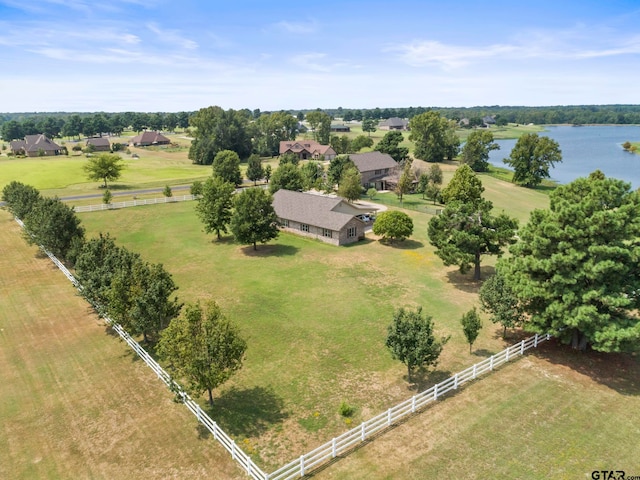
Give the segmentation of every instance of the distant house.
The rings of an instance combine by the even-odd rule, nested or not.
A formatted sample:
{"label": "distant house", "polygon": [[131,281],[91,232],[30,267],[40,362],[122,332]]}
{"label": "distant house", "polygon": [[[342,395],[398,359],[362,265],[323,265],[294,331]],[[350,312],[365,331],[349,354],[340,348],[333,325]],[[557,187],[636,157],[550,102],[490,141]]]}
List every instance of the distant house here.
{"label": "distant house", "polygon": [[166,137],[158,132],[150,131],[144,131],[144,132],[134,137],[130,140],[130,144],[134,146],[139,147],[161,145],[167,145],[172,142]]}
{"label": "distant house", "polygon": [[408,130],[408,124],[409,124],[408,120],[395,117],[393,117],[380,122],[379,126],[378,126],[380,130]]}
{"label": "distant house", "polygon": [[279,153],[280,155],[289,154],[296,154],[300,160],[320,159],[322,157],[326,160],[332,160],[336,155],[335,150],[329,145],[322,145],[317,142],[310,140],[301,140],[297,141],[280,141]]}
{"label": "distant house", "polygon": [[37,134],[35,135],[29,135],[25,136],[24,140],[15,140],[10,142],[10,150],[16,155],[25,155],[29,157],[46,156],[51,156],[60,155],[62,148],[43,134]]}
{"label": "distant house", "polygon": [[111,147],[110,143],[108,139],[104,137],[95,137],[91,138],[87,138],[86,145],[88,147],[92,144],[94,151],[98,152],[101,151],[110,151]]}
{"label": "distant house", "polygon": [[487,126],[496,124],[495,118],[492,116],[487,115],[482,118],[482,123],[483,121],[484,126]]}
{"label": "distant house", "polygon": [[360,218],[368,213],[369,209],[361,209],[339,197],[308,193],[296,192],[280,189],[273,196],[273,205],[282,229],[294,233],[307,237],[318,239],[324,242],[336,245],[345,245],[364,239],[366,223]]}
{"label": "distant house", "polygon": [[330,126],[331,132],[350,132],[350,126],[342,124],[333,124]]}
{"label": "distant house", "polygon": [[349,157],[353,162],[360,173],[363,187],[368,188],[375,188],[378,190],[386,190],[392,188],[387,184],[391,182],[396,185],[398,176],[398,164],[390,155],[376,151],[357,154],[350,154]]}

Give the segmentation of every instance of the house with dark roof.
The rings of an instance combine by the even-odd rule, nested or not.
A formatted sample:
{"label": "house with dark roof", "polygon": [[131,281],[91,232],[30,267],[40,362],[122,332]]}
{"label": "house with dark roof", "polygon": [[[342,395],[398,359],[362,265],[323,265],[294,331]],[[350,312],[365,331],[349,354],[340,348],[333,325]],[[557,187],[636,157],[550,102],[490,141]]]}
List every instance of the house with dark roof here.
{"label": "house with dark roof", "polygon": [[399,173],[397,162],[388,154],[375,151],[356,154],[350,154],[349,157],[353,162],[361,175],[361,180],[363,188],[374,188],[378,190],[387,190],[392,188],[387,183],[396,184]]}
{"label": "house with dark roof", "polygon": [[378,128],[381,130],[409,130],[408,126],[409,124],[408,120],[395,117],[393,117],[380,122]]}
{"label": "house with dark roof", "polygon": [[10,142],[10,148],[14,155],[25,155],[29,157],[46,156],[53,156],[61,154],[62,148],[43,134],[37,134],[35,135],[29,135],[25,136],[24,140],[15,140]]}
{"label": "house with dark roof", "polygon": [[87,139],[86,143],[86,147],[93,146],[93,150],[97,152],[102,151],[111,151],[111,146],[109,140],[105,137],[93,137]]}
{"label": "house with dark roof", "polygon": [[371,209],[361,209],[340,197],[304,192],[297,192],[281,189],[273,194],[273,205],[282,229],[289,232],[323,241],[335,245],[343,245],[353,243],[364,238],[366,223],[362,219]]}
{"label": "house with dark roof", "polygon": [[331,132],[350,132],[350,126],[342,124],[332,124],[330,127]]}
{"label": "house with dark roof", "polygon": [[160,133],[156,131],[145,131],[140,134],[134,137],[130,140],[130,144],[137,147],[151,146],[162,145],[167,145],[171,143],[169,139]]}
{"label": "house with dark roof", "polygon": [[326,160],[332,160],[336,155],[335,150],[329,145],[323,145],[311,140],[301,140],[297,141],[280,141],[279,153],[280,155],[289,154],[296,154],[300,160],[317,160],[322,157]]}

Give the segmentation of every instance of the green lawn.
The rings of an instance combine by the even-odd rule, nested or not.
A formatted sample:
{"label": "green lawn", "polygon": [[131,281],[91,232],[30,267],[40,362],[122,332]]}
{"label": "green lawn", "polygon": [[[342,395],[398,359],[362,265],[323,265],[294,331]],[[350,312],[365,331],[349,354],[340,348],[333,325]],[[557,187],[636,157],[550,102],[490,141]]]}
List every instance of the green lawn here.
{"label": "green lawn", "polygon": [[[248,337],[249,348],[245,368],[217,393],[219,401],[211,414],[237,438],[253,441],[258,460],[275,467],[348,428],[337,412],[340,401],[345,400],[357,407],[354,422],[371,416],[430,384],[444,374],[462,369],[478,360],[478,356],[470,356],[459,326],[460,316],[475,304],[478,285],[452,268],[445,269],[429,244],[426,233],[429,215],[412,212],[416,231],[411,239],[397,246],[385,246],[371,239],[344,249],[284,233],[275,241],[259,248],[257,253],[226,238],[221,243],[204,234],[194,212],[194,201],[180,204],[135,208],[79,215],[91,236],[107,230],[121,243],[151,261],[160,262],[174,275],[182,301],[214,298]],[[452,339],[445,349],[441,366],[436,373],[424,377],[415,385],[407,385],[404,365],[391,359],[383,344],[394,307],[422,305],[434,318],[440,335],[451,335]],[[500,329],[487,323],[476,346],[483,352],[496,352],[505,346],[497,334]],[[547,197],[539,193],[522,200],[520,207],[523,211],[546,203]],[[250,394],[260,394],[265,412],[254,412],[248,403]],[[487,259],[485,273],[490,272],[493,259]],[[487,184],[503,183],[487,176]],[[260,428],[250,427],[249,423],[258,421]]]}

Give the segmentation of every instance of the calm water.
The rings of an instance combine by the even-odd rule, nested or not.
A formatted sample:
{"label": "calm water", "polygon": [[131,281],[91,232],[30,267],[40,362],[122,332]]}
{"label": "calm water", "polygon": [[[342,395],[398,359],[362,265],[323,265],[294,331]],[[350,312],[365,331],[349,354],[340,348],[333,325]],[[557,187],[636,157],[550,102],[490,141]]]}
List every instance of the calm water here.
{"label": "calm water", "polygon": [[[628,153],[620,145],[626,141],[634,142],[640,140],[640,126],[585,126],[581,127],[561,126],[547,127],[546,131],[538,133],[542,136],[547,136],[555,140],[559,143],[562,154],[563,161],[550,170],[551,179],[563,184],[568,183],[579,177],[584,177],[598,168],[609,177],[617,178],[631,183],[633,188],[640,188],[640,155]],[[501,149],[490,153],[490,163],[497,166],[506,167],[502,160],[508,157],[517,140],[496,140]]]}

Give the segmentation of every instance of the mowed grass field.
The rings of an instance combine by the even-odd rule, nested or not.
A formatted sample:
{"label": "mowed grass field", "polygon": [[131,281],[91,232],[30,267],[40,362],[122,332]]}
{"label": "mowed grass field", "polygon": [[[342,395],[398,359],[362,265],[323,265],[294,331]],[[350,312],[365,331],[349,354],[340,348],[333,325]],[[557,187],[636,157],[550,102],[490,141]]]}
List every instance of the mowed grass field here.
{"label": "mowed grass field", "polygon": [[125,344],[107,333],[104,323],[93,314],[84,300],[78,296],[66,278],[36,248],[27,246],[17,225],[6,212],[0,211],[0,359],[0,479],[80,479],[245,478],[244,474],[213,439],[201,434],[193,417],[183,406],[173,402],[171,394],[144,363],[136,359]]}

